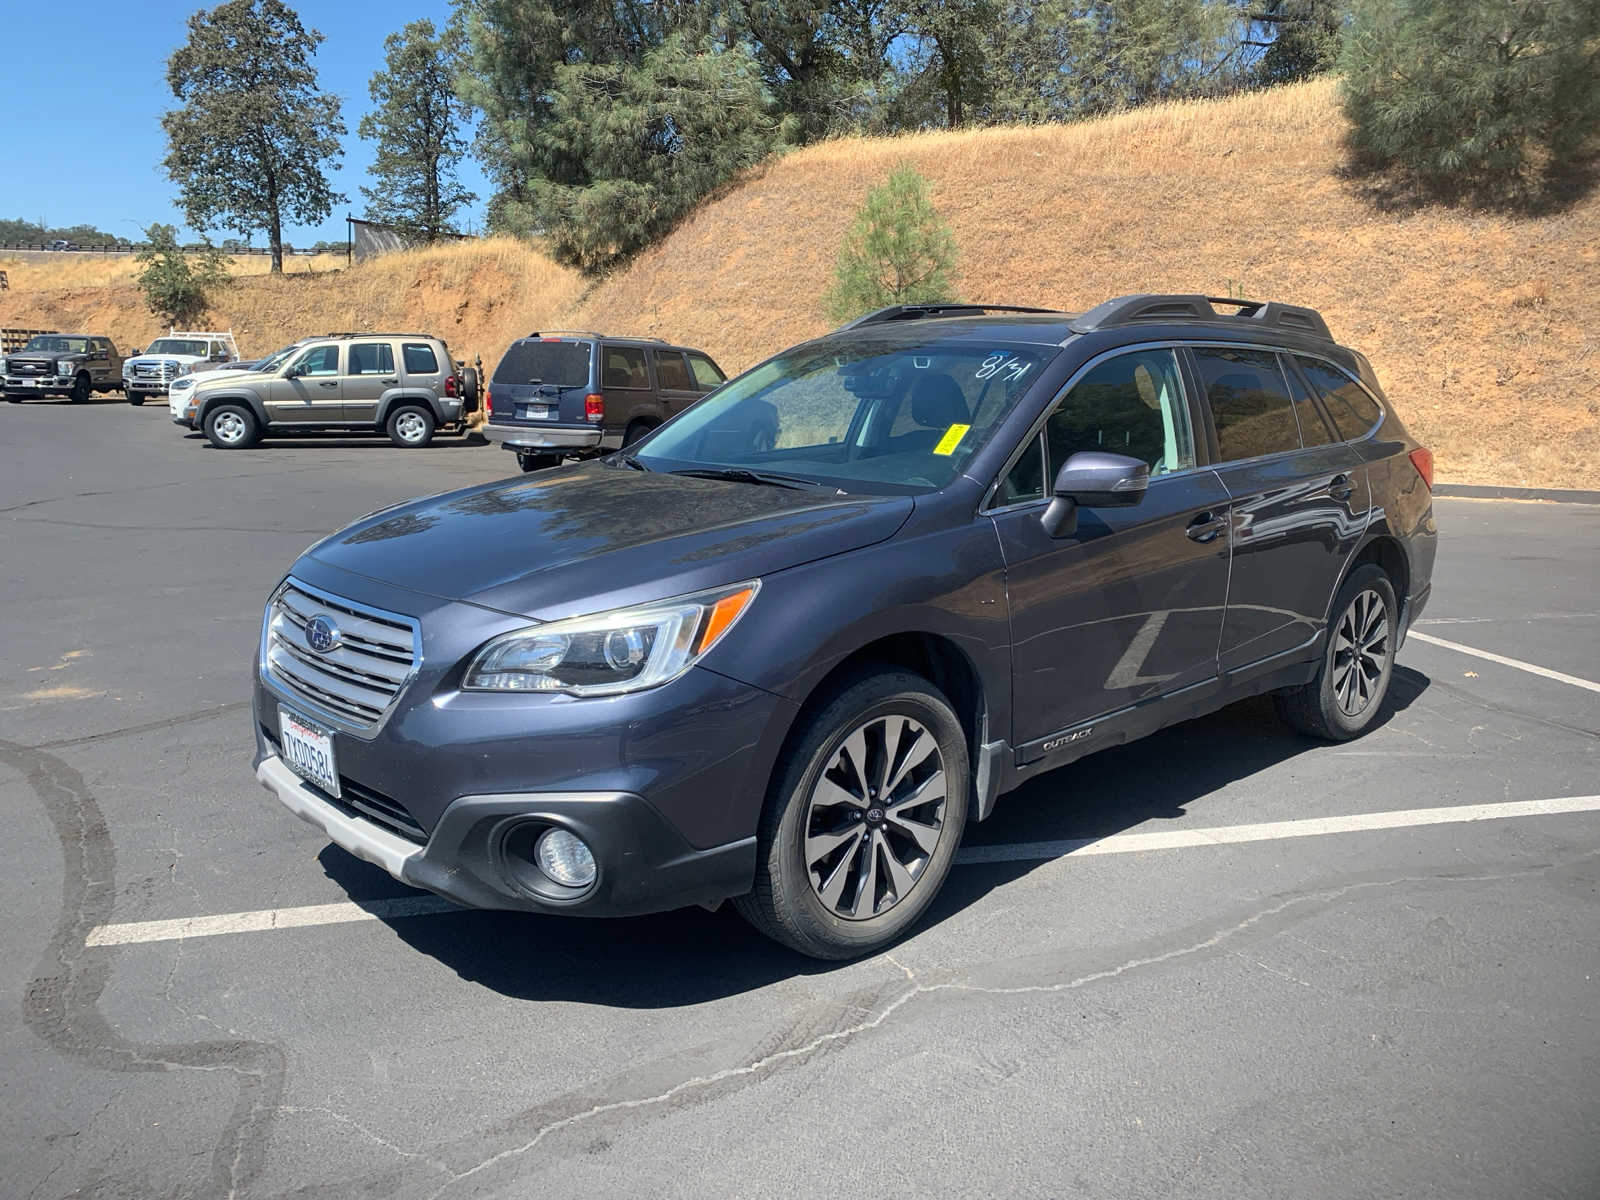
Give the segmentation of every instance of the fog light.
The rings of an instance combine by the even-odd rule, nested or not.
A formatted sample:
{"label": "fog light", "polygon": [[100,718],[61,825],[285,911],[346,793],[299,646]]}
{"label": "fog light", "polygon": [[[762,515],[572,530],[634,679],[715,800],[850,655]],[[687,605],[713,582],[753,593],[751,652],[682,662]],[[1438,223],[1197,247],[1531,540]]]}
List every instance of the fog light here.
{"label": "fog light", "polygon": [[535,856],[537,864],[546,876],[565,887],[582,888],[592,883],[596,876],[596,865],[592,852],[583,840],[563,829],[551,829],[544,833],[536,843]]}

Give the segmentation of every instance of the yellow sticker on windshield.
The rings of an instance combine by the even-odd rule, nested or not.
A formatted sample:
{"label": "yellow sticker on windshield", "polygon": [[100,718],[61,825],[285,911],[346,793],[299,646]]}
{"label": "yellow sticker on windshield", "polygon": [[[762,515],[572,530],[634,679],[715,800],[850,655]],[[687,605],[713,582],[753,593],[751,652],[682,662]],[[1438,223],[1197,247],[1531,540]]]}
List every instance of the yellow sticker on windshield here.
{"label": "yellow sticker on windshield", "polygon": [[970,424],[954,424],[949,426],[945,434],[934,448],[933,453],[943,456],[948,456],[952,454],[970,428]]}

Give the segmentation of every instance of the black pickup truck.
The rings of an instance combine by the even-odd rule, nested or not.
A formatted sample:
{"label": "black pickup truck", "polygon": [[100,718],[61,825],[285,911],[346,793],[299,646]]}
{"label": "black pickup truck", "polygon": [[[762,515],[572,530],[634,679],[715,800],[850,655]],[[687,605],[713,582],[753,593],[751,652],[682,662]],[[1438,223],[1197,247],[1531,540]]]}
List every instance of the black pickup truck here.
{"label": "black pickup truck", "polygon": [[0,363],[3,374],[3,391],[8,402],[17,403],[31,396],[65,395],[75,403],[87,401],[92,393],[120,391],[122,387],[122,356],[109,338],[103,336],[50,333],[33,336],[21,350],[7,353]]}

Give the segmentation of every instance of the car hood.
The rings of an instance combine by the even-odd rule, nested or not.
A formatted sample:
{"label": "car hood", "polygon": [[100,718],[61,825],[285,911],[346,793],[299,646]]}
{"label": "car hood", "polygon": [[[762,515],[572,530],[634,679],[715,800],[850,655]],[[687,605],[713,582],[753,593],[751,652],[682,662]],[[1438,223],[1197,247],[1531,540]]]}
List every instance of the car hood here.
{"label": "car hood", "polygon": [[548,471],[402,504],[368,516],[309,549],[308,580],[336,589],[336,581],[314,567],[320,564],[399,588],[543,620],[641,603],[756,577],[873,544],[891,536],[913,511],[910,497],[850,495],[636,471],[597,463]]}
{"label": "car hood", "polygon": [[144,354],[125,360],[130,364],[158,364],[165,361],[172,361],[187,365],[191,365],[208,360],[206,356],[200,355],[176,354]]}
{"label": "car hood", "polygon": [[230,386],[245,386],[268,383],[278,378],[277,372],[267,373],[250,370],[230,370],[221,372],[213,371],[199,372],[205,377],[197,382],[196,387],[222,382]]}

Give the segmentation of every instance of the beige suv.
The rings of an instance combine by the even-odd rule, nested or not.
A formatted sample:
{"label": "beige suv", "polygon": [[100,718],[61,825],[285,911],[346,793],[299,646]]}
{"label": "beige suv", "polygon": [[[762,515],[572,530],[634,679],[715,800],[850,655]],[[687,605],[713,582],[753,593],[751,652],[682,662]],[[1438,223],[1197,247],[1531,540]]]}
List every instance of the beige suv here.
{"label": "beige suv", "polygon": [[175,423],[204,431],[214,446],[223,449],[247,448],[270,434],[318,430],[383,430],[398,447],[425,447],[439,428],[460,424],[477,406],[477,372],[454,363],[443,340],[428,335],[335,333],[301,340],[244,371],[226,371],[203,376],[170,400]]}

